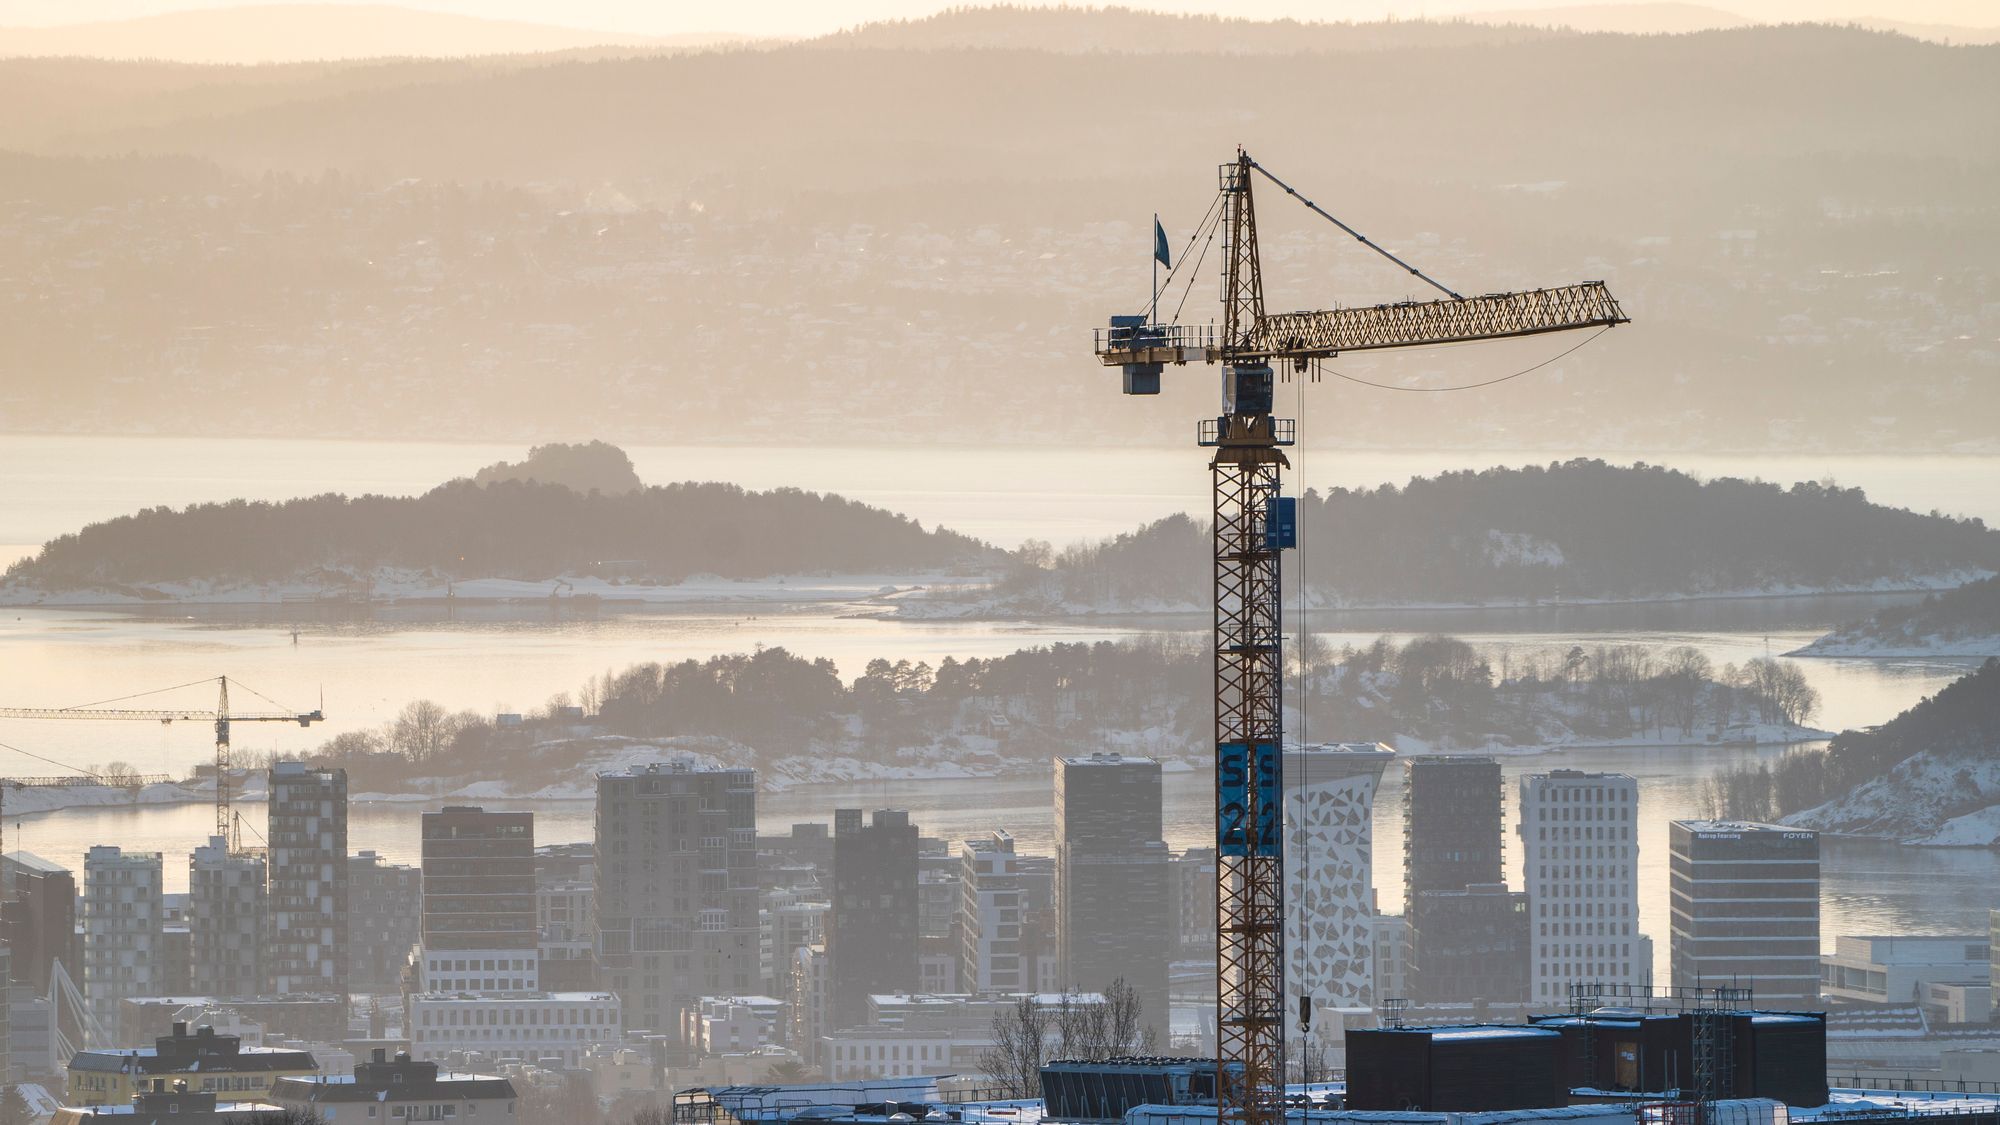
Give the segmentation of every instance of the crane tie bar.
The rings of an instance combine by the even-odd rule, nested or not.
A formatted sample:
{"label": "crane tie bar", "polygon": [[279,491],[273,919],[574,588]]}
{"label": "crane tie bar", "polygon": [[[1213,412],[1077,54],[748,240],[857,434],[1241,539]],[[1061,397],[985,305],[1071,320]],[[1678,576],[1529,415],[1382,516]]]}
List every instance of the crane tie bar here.
{"label": "crane tie bar", "polygon": [[1249,164],[1274,184],[1299,201],[1310,210],[1338,227],[1375,252],[1453,299],[1463,300],[1462,295],[1431,277],[1373,241],[1328,212],[1252,159]]}

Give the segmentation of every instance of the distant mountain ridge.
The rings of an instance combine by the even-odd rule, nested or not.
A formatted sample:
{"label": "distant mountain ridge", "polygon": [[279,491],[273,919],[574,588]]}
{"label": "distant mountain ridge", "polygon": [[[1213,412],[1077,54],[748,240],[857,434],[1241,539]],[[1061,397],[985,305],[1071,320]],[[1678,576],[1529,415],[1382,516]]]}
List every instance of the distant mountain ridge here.
{"label": "distant mountain ridge", "polygon": [[266,4],[186,10],[122,20],[39,27],[0,27],[0,57],[78,57],[167,60],[185,63],[234,65],[390,58],[443,58],[570,51],[594,47],[618,47],[657,50],[688,49],[748,42],[752,36],[723,32],[654,36],[435,12],[390,5],[342,4]]}
{"label": "distant mountain ridge", "polygon": [[[235,68],[62,59],[0,59],[0,238],[38,269],[0,274],[0,429],[117,431],[534,440],[613,429],[645,441],[854,442],[859,419],[883,442],[1156,444],[1212,408],[1212,380],[1176,374],[1159,400],[1111,407],[1116,378],[1090,364],[1088,329],[1143,295],[1152,211],[1180,246],[1213,196],[1213,165],[1239,144],[1361,229],[1466,293],[1603,278],[1635,320],[1502,392],[1473,398],[1340,391],[1341,421],[1366,444],[1423,447],[2000,451],[2000,383],[1986,378],[2000,326],[1989,300],[2000,243],[1997,49],[1947,47],[1824,25],[1627,37],[1437,24],[1353,27],[1406,45],[1343,51],[1336,65],[1266,65],[1246,84],[1240,53],[896,46],[866,40],[991,26],[996,40],[1043,44],[1095,25],[1106,42],[1213,40],[1198,21],[1120,13],[978,12],[807,45],[554,61],[538,56]],[[1273,199],[1264,279],[1273,308],[1313,308],[1419,295],[1332,227]],[[1534,341],[1347,360],[1346,372],[1380,382],[1467,383],[1551,360],[1567,343]],[[1321,32],[1230,24],[1262,51]],[[1213,278],[1200,279],[1183,323],[1215,316]],[[727,385],[755,340],[756,394]]]}

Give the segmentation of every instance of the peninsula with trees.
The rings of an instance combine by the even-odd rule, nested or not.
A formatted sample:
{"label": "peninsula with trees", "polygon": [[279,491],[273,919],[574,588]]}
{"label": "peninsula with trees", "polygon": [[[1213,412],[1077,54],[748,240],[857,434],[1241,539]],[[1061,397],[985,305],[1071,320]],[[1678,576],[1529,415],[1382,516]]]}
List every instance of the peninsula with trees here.
{"label": "peninsula with trees", "polygon": [[[497,718],[417,699],[380,729],[343,732],[320,747],[311,760],[348,769],[356,794],[450,793],[469,798],[589,799],[593,772],[671,754],[756,770],[765,786],[868,779],[1026,775],[1046,770],[1049,757],[1080,744],[1161,758],[1170,768],[1203,769],[1213,749],[1206,695],[1211,660],[1201,644],[1176,634],[1127,643],[1061,644],[1023,649],[1003,656],[929,663],[876,659],[849,681],[832,662],[775,648],[624,668],[555,696],[537,713]],[[1427,636],[1334,651],[1315,646],[1307,655],[1309,723],[1411,750],[1513,752],[1558,746],[1687,745],[1799,742],[1827,737],[1810,725],[1820,701],[1792,664],[1765,658],[1719,668],[1691,647],[1656,653],[1641,645],[1578,646],[1499,658],[1457,637]]]}

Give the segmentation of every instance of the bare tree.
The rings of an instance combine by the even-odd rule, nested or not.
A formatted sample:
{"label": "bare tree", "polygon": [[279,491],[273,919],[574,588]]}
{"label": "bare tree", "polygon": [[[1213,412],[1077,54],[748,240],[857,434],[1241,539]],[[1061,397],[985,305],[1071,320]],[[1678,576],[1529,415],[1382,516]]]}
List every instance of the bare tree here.
{"label": "bare tree", "polygon": [[1053,1041],[1051,1037],[1051,1014],[1032,995],[1021,997],[1013,1009],[995,1016],[992,1022],[994,1045],[981,1055],[980,1068],[1005,1090],[1010,1097],[1027,1098],[1039,1095],[1041,1066],[1050,1058]]}
{"label": "bare tree", "polygon": [[138,787],[139,771],[128,763],[121,761],[111,761],[97,771],[97,776],[107,785],[129,788]]}
{"label": "bare tree", "polygon": [[442,705],[430,700],[416,700],[406,705],[390,728],[391,747],[417,763],[433,758],[449,746],[456,731],[457,721]]}

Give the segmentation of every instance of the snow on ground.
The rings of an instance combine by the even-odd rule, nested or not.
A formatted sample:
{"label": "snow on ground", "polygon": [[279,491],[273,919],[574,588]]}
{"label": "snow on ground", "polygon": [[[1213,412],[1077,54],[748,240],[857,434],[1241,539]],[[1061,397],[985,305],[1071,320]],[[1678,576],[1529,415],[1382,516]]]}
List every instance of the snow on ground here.
{"label": "snow on ground", "polygon": [[[1207,601],[1169,598],[1110,598],[1094,601],[1077,601],[1057,597],[1001,596],[982,579],[959,579],[949,584],[939,582],[877,599],[866,615],[925,621],[938,620],[1208,614],[1211,608]],[[1574,606],[1599,605],[1643,605],[1833,595],[1928,592],[1949,589],[1993,574],[1980,570],[1881,579],[1857,584],[1812,585],[1789,583],[1688,593],[1625,597],[1563,597],[1560,604]],[[1446,610],[1509,608],[1556,603],[1530,599],[1377,602],[1346,599],[1313,587],[1303,593],[1307,608],[1342,610],[1377,609]],[[1515,553],[1509,560],[1516,564],[1536,561],[1536,545],[1503,538],[1498,549]],[[1804,653],[1800,655],[1838,655],[1834,653]],[[1942,651],[1923,655],[1950,655]]]}
{"label": "snow on ground", "polygon": [[493,578],[451,580],[427,571],[381,568],[354,585],[305,579],[273,583],[166,582],[126,587],[52,591],[18,580],[0,582],[0,605],[107,606],[173,603],[212,604],[279,604],[291,602],[524,602],[665,606],[740,603],[764,604],[861,602],[941,588],[946,589],[984,583],[986,579],[962,576],[891,574],[784,576],[756,579],[729,579],[710,574],[693,575],[678,583],[661,585],[613,581],[591,576],[528,580]]}
{"label": "snow on ground", "polygon": [[1840,630],[1827,635],[1785,655],[1797,657],[1921,658],[1928,657],[2000,657],[2000,635],[1980,634],[1947,637],[1933,635],[1877,637],[1860,630]]}
{"label": "snow on ground", "polygon": [[[157,782],[134,789],[111,785],[88,785],[48,787],[5,788],[4,811],[9,816],[38,814],[77,808],[140,805],[164,805],[213,802],[214,786],[207,782]],[[233,795],[244,800],[263,801],[266,794],[265,777],[259,772],[253,771],[237,781]]]}
{"label": "snow on ground", "polygon": [[1919,845],[1946,847],[1990,847],[2000,844],[2000,803],[1947,820],[1931,835],[1911,841]]}
{"label": "snow on ground", "polygon": [[[1876,837],[1943,846],[1988,846],[2000,838],[2000,760],[1922,752],[1898,764],[1883,776],[1866,781],[1848,793],[1822,805],[1785,817],[1785,823],[1827,832]],[[1981,829],[1992,829],[1982,838]]]}

